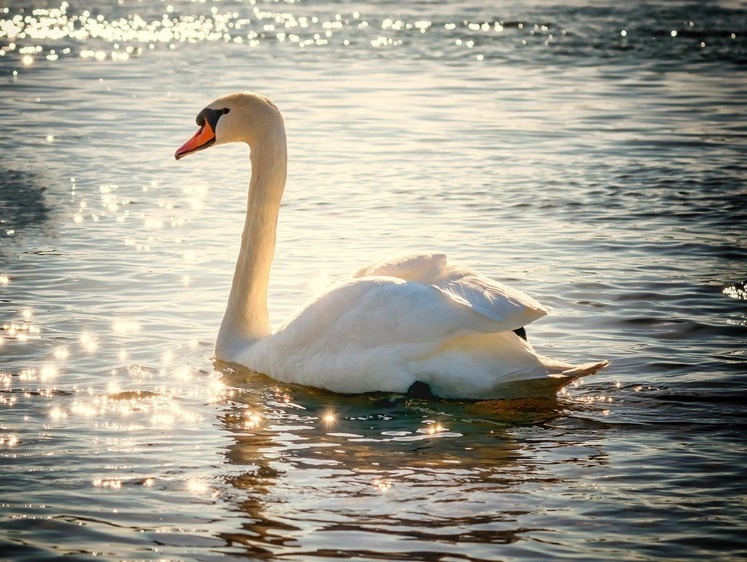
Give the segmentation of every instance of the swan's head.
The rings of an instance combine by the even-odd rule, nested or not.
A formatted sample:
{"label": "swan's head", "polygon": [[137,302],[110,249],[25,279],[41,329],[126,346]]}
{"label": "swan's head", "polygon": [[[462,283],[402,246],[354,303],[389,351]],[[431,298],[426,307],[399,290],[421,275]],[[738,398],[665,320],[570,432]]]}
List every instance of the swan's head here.
{"label": "swan's head", "polygon": [[198,113],[196,120],[199,129],[189,140],[176,151],[175,158],[178,160],[187,155],[216,145],[234,142],[245,142],[251,146],[268,132],[276,129],[278,125],[282,128],[282,118],[276,106],[267,98],[259,94],[248,92],[242,92],[221,97],[212,102]]}

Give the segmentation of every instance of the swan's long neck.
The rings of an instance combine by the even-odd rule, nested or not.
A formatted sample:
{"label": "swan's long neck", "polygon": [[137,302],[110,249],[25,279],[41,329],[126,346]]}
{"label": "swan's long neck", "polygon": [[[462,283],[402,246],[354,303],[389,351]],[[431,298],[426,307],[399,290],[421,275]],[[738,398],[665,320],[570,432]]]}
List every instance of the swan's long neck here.
{"label": "swan's long neck", "polygon": [[226,309],[216,343],[216,357],[230,360],[230,351],[233,346],[258,340],[271,334],[267,302],[268,286],[275,245],[277,220],[286,179],[287,163],[286,138],[282,118],[278,118],[277,123],[265,132],[264,136],[251,144],[251,155],[252,173],[249,188],[246,218],[241,240],[241,245]]}

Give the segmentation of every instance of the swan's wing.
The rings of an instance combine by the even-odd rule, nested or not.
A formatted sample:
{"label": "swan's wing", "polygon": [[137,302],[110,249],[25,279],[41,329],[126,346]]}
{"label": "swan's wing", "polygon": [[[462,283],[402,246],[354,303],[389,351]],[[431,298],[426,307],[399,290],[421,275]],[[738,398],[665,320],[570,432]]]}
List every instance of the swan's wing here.
{"label": "swan's wing", "polygon": [[501,329],[494,321],[464,306],[439,289],[430,285],[389,277],[366,277],[344,281],[332,286],[328,291],[313,299],[279,329],[275,336],[293,330],[297,344],[306,344],[298,339],[302,336],[308,338],[308,343],[317,342],[321,336],[330,340],[329,345],[335,346],[335,341],[344,341],[346,346],[352,340],[358,339],[366,347],[375,347],[396,342],[423,341],[436,342],[464,331],[475,332],[495,332]]}
{"label": "swan's wing", "polygon": [[273,335],[256,342],[226,360],[249,366],[278,380],[319,387],[342,393],[383,392],[405,392],[416,380],[428,384],[436,395],[443,397],[484,399],[547,394],[571,380],[603,365],[583,366],[584,372],[568,371],[565,364],[557,364],[570,378],[542,382],[548,375],[548,370],[530,344],[486,316],[458,302],[443,290],[431,285],[403,280],[388,276],[353,279],[340,283],[309,303]]}
{"label": "swan's wing", "polygon": [[451,266],[447,275],[433,284],[456,301],[501,325],[506,330],[514,330],[522,327],[546,315],[549,310],[533,298],[518,290],[498,282],[474,271],[469,268],[458,266]]}
{"label": "swan's wing", "polygon": [[513,330],[524,326],[547,314],[548,309],[530,296],[487,277],[468,267],[457,265],[449,265],[445,254],[421,254],[400,256],[372,263],[357,271],[353,277],[378,276],[389,276],[430,285],[440,290],[455,302],[472,310],[502,325],[498,330]]}

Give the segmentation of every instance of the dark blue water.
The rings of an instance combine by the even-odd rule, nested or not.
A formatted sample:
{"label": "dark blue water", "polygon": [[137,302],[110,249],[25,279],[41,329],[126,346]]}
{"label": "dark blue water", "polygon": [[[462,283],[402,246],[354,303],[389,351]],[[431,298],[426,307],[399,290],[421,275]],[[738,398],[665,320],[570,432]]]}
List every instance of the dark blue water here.
{"label": "dark blue water", "polygon": [[[745,225],[747,221],[747,5],[743,2],[375,2],[123,2],[113,3],[0,2],[0,558],[11,559],[325,560],[734,560],[747,558],[745,461],[747,333]],[[384,395],[343,397],[215,367],[211,357],[238,246],[248,179],[246,152],[231,146],[176,164],[172,153],[194,130],[194,116],[210,99],[243,88],[272,96],[286,116],[290,150],[289,179],[281,214],[269,302],[276,325],[319,288],[377,257],[406,250],[440,250],[553,306],[553,313],[530,327],[528,336],[541,353],[571,360],[611,359],[613,366],[547,401],[443,402]]]}

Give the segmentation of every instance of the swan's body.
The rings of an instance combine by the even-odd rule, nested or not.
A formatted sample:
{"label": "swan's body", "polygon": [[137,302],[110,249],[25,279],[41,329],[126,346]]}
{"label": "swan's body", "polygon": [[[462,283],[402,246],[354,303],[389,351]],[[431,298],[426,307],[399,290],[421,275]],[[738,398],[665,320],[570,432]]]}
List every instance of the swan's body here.
{"label": "swan's body", "polygon": [[216,359],[242,365],[281,381],[318,387],[344,393],[384,391],[405,393],[415,382],[426,383],[434,395],[446,398],[490,399],[552,395],[573,379],[595,372],[606,365],[605,361],[576,366],[537,355],[530,344],[513,332],[547,313],[547,309],[532,298],[465,267],[449,265],[444,254],[412,255],[374,263],[359,270],[352,278],[334,285],[307,305],[272,334],[267,309],[267,288],[274,249],[277,218],[286,177],[287,152],[283,118],[273,103],[258,94],[240,93],[217,99],[198,115],[199,132],[175,153],[177,158],[218,143],[245,142],[251,146],[252,171],[246,221],[230,294],[216,344]]}

